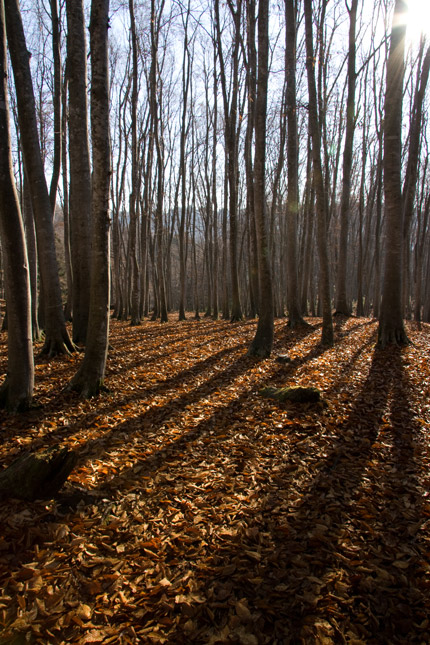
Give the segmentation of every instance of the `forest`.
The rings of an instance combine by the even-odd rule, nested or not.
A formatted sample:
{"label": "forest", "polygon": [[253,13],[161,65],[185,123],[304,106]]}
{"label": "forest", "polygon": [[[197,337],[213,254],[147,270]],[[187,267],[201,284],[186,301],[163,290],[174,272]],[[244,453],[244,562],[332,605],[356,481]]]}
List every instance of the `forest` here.
{"label": "forest", "polygon": [[76,643],[327,644],[429,643],[430,639],[430,201],[429,136],[430,6],[411,0],[0,0],[0,645]]}

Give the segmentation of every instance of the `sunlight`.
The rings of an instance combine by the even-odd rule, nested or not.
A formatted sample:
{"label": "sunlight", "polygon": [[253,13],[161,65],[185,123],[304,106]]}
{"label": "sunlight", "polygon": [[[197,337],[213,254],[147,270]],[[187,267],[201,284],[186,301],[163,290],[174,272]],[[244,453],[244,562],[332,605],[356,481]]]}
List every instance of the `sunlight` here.
{"label": "sunlight", "polygon": [[407,0],[408,11],[407,16],[407,39],[412,42],[418,42],[422,35],[423,35],[430,39],[430,0]]}

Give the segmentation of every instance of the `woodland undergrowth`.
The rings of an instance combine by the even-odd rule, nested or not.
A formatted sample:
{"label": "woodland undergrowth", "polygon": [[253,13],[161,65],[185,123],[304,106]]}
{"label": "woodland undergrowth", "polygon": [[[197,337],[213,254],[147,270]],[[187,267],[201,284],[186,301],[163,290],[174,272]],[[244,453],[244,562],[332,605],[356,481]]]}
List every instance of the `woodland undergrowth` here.
{"label": "woodland undergrowth", "polygon": [[[87,402],[64,389],[83,357],[79,355],[37,359],[34,409],[18,416],[0,415],[0,464],[4,468],[22,453],[60,444],[76,451],[78,462],[57,499],[31,503],[11,499],[0,504],[0,643],[173,643],[237,643],[245,645],[303,643],[430,643],[430,326],[406,325],[411,344],[404,348],[376,349],[377,321],[360,318],[335,318],[335,347],[320,348],[321,320],[307,319],[312,326],[291,331],[285,319],[276,321],[273,357],[259,361],[245,355],[255,332],[255,322],[197,321],[178,322],[175,315],[165,324],[146,321],[136,328],[113,320],[106,380],[108,392]],[[282,403],[260,396],[262,387],[309,386],[320,388],[323,402],[309,404]],[[0,334],[0,373],[5,373],[7,340],[5,333]],[[289,354],[290,362],[276,362],[279,354]]]}

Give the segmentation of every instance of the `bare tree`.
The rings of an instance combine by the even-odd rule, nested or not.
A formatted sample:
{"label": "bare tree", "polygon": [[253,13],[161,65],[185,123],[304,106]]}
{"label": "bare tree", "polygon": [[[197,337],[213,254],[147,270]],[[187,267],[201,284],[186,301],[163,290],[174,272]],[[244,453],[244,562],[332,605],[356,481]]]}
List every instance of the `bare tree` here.
{"label": "bare tree", "polygon": [[45,342],[42,352],[52,356],[59,353],[67,353],[74,350],[65,325],[55,246],[55,240],[51,205],[47,188],[39,142],[34,95],[28,55],[22,21],[18,0],[4,0],[9,49],[15,82],[18,110],[18,116],[25,167],[29,183],[29,187],[35,220],[40,272],[44,287],[43,294],[43,301],[45,324]]}
{"label": "bare tree", "polygon": [[70,171],[69,202],[71,253],[73,282],[72,283],[73,340],[77,343],[86,343],[89,309],[91,240],[91,176],[88,125],[86,43],[83,0],[66,0],[68,34],[67,39],[67,65],[69,108],[68,120],[69,126],[69,149]]}
{"label": "bare tree", "polygon": [[34,378],[30,299],[30,283],[23,225],[13,172],[7,86],[7,69],[4,3],[0,0],[0,178],[0,234],[2,242],[3,266],[5,275],[6,297],[8,321],[8,366],[6,379],[0,388],[0,405],[12,411],[27,409],[32,401]]}
{"label": "bare tree", "polygon": [[384,141],[384,180],[386,236],[385,266],[382,289],[382,298],[378,334],[378,343],[382,348],[389,344],[403,345],[408,343],[403,320],[402,291],[403,265],[403,220],[401,177],[401,147],[404,59],[406,25],[402,17],[407,12],[406,0],[396,0],[394,10],[389,53],[387,64],[385,104]]}
{"label": "bare tree", "polygon": [[230,261],[232,301],[231,321],[242,320],[242,310],[240,300],[238,269],[238,172],[238,131],[239,111],[238,107],[239,97],[239,61],[241,41],[242,0],[238,0],[234,5],[233,0],[229,0],[228,4],[233,21],[233,38],[231,56],[232,65],[231,96],[229,97],[227,85],[227,76],[225,66],[225,57],[222,46],[222,33],[220,21],[219,0],[215,0],[216,39],[220,69],[220,82],[222,91],[224,110],[224,125],[226,156],[226,169],[228,181],[230,238]]}
{"label": "bare tree", "polygon": [[287,304],[289,319],[289,324],[292,328],[304,323],[299,303],[298,284],[297,245],[297,223],[299,211],[298,153],[297,99],[296,94],[296,41],[297,5],[296,0],[285,0],[286,36],[285,66],[286,86],[286,94],[285,98],[288,128],[287,145],[288,186],[287,197]]}
{"label": "bare tree", "polygon": [[265,171],[266,167],[266,136],[267,98],[269,65],[269,0],[259,0],[258,13],[258,49],[257,72],[257,86],[255,116],[255,148],[254,171],[254,192],[256,232],[258,259],[259,287],[259,315],[257,329],[255,336],[248,351],[248,355],[262,357],[270,356],[273,343],[274,315],[272,282],[266,209]]}
{"label": "bare tree", "polygon": [[109,195],[111,163],[109,121],[108,31],[109,23],[109,0],[92,0],[90,28],[91,72],[91,124],[93,171],[92,194],[92,249],[89,321],[84,359],[78,371],[72,379],[69,387],[78,392],[85,399],[100,392],[103,388],[108,349],[110,294],[110,234]]}
{"label": "bare tree", "polygon": [[356,24],[358,0],[351,0],[351,6],[346,5],[350,21],[347,81],[348,89],[346,111],[346,126],[343,161],[342,196],[341,195],[340,218],[339,253],[336,290],[336,313],[350,315],[351,308],[348,302],[346,289],[347,281],[347,264],[348,232],[351,186],[351,177],[353,154],[353,143],[356,119],[355,108],[356,72],[355,68],[356,54]]}
{"label": "bare tree", "polygon": [[331,292],[330,273],[327,242],[328,212],[328,198],[325,185],[321,160],[321,126],[318,110],[315,75],[315,63],[313,42],[312,13],[312,0],[304,0],[306,39],[306,62],[308,82],[309,102],[309,125],[312,142],[312,152],[317,214],[317,241],[319,265],[319,292],[322,309],[323,320],[322,337],[321,341],[323,345],[332,345],[334,340],[331,304]]}

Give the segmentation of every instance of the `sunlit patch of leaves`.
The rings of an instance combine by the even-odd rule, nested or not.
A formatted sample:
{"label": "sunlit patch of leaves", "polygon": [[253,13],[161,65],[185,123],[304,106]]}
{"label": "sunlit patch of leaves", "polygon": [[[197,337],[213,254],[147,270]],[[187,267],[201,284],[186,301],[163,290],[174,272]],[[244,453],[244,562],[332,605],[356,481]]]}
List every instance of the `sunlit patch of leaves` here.
{"label": "sunlit patch of leaves", "polygon": [[[319,346],[320,329],[314,319],[311,328],[291,331],[284,320],[276,322],[274,357],[260,361],[245,356],[256,324],[203,320],[160,324],[146,321],[140,328],[113,321],[107,379],[109,394],[84,402],[63,390],[82,357],[65,357],[36,364],[36,408],[18,417],[0,416],[1,462],[5,467],[23,451],[61,444],[77,451],[78,463],[58,499],[45,503],[3,502],[0,508],[0,633],[3,638],[25,633],[37,643],[317,643],[429,643],[430,573],[429,431],[430,427],[430,327],[407,329],[413,344],[403,349],[375,350],[377,322],[353,317],[337,325],[335,347],[324,350]],[[290,386],[317,387],[326,405],[279,402],[259,396],[263,387],[281,388]],[[6,366],[6,335],[0,334],[0,369]],[[275,360],[280,353],[292,359],[282,364]]]}

